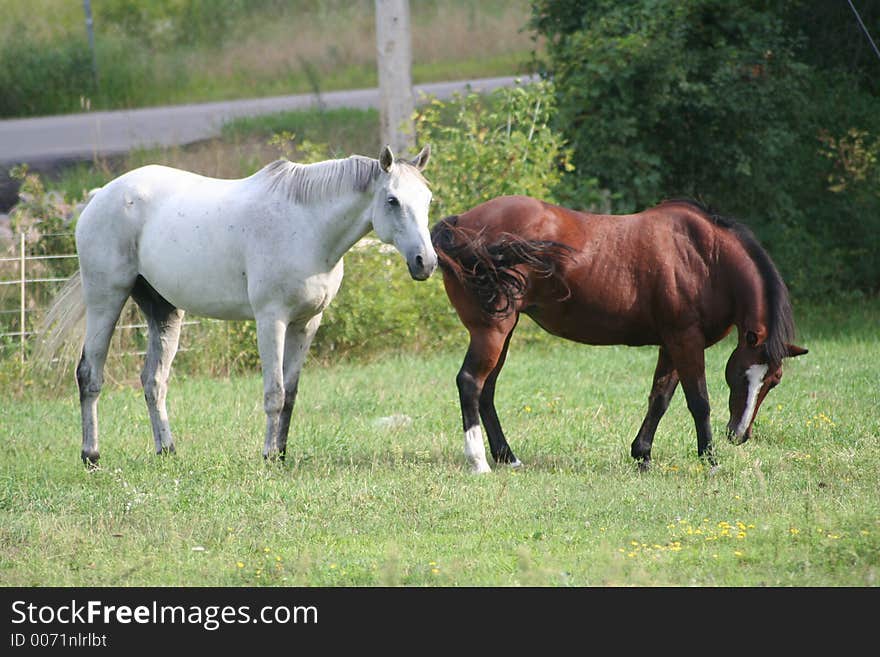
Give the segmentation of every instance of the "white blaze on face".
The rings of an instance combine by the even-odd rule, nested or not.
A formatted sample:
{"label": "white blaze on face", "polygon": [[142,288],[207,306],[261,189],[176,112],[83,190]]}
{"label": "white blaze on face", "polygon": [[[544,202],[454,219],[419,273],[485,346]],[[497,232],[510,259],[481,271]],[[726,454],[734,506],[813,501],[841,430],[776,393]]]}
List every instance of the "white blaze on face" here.
{"label": "white blaze on face", "polygon": [[764,364],[754,364],[747,369],[745,373],[748,383],[748,388],[746,405],[741,419],[735,431],[737,437],[741,437],[747,429],[755,409],[757,398],[768,370],[768,365]]}
{"label": "white blaze on face", "polygon": [[464,440],[464,448],[465,454],[472,467],[472,472],[476,474],[486,473],[491,471],[486,458],[481,429],[479,425],[474,425],[465,431]]}

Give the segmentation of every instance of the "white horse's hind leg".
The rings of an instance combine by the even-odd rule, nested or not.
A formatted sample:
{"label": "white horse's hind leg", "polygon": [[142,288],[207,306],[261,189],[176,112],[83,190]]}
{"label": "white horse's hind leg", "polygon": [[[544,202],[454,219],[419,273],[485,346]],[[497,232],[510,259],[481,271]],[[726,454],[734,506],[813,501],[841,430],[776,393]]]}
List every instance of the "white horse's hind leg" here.
{"label": "white horse's hind leg", "polygon": [[139,277],[132,295],[147,318],[149,333],[147,351],[141,377],[145,399],[150,417],[156,452],[157,454],[174,452],[174,443],[169,423],[166,405],[167,385],[173,359],[177,351],[184,311],[173,306],[163,298],[142,278]]}
{"label": "white horse's hind leg", "polygon": [[117,290],[115,294],[108,294],[98,303],[90,304],[87,295],[86,330],[81,359],[76,370],[76,376],[79,389],[82,420],[82,445],[81,458],[86,465],[95,466],[99,458],[97,405],[103,382],[103,372],[111,338],[120,313],[128,295]]}
{"label": "white horse's hind leg", "polygon": [[150,423],[153,429],[153,440],[156,445],[156,454],[174,453],[174,439],[171,435],[171,427],[168,421],[168,411],[165,405],[165,399],[168,394],[168,378],[171,373],[171,364],[177,351],[177,346],[180,339],[180,326],[183,322],[183,311],[175,308],[163,321],[149,320],[150,334],[146,357],[141,375],[141,382],[144,387],[144,397],[150,417]]}
{"label": "white horse's hind leg", "polygon": [[322,314],[318,314],[309,321],[304,327],[292,325],[288,325],[285,338],[283,372],[285,396],[280,418],[278,442],[279,457],[283,460],[286,453],[286,447],[293,409],[297,393],[300,374],[313,339],[320,325],[322,318]]}
{"label": "white horse's hind leg", "polygon": [[154,437],[156,453],[173,453],[175,449],[166,408],[167,385],[173,359],[177,351],[184,312],[175,308],[162,323],[151,323],[148,351],[146,357],[144,370],[141,377]]}

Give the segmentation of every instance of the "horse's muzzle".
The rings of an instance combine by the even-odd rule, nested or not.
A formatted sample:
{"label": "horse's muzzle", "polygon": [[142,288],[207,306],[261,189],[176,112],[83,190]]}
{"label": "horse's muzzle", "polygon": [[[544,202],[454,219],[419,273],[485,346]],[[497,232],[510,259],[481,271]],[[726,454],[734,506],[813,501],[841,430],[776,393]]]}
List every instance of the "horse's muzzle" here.
{"label": "horse's muzzle", "polygon": [[736,431],[728,425],[727,430],[727,438],[729,442],[736,445],[740,445],[748,441],[751,435],[751,427],[747,428],[745,432],[741,435],[737,435]]}
{"label": "horse's muzzle", "polygon": [[424,256],[420,254],[411,259],[408,259],[407,263],[410,275],[414,280],[421,281],[425,280],[431,276],[437,267],[437,259],[436,255]]}

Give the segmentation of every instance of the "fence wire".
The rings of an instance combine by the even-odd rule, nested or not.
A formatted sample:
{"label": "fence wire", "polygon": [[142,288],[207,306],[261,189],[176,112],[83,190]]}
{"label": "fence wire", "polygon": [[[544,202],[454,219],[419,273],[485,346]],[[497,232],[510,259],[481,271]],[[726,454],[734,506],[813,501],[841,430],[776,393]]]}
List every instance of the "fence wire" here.
{"label": "fence wire", "polygon": [[[69,267],[71,276],[76,270],[78,254],[32,254],[28,252],[28,236],[24,233],[19,233],[13,243],[6,250],[6,255],[0,256],[0,358],[9,358],[14,350],[18,350],[18,357],[22,366],[26,363],[32,341],[40,336],[39,321],[49,309],[53,299],[62,284],[69,280],[69,275],[58,275],[56,264],[68,261],[74,261]],[[129,337],[115,337],[121,344],[132,344],[144,342],[147,323],[136,321],[139,316],[129,301],[124,310],[116,327],[116,334],[129,332]],[[137,356],[146,354],[142,349],[125,348],[118,355]],[[183,321],[183,326],[200,326],[204,323],[217,320],[192,319]],[[52,236],[72,236],[73,233],[57,233]],[[183,352],[190,350],[182,346],[178,351]]]}

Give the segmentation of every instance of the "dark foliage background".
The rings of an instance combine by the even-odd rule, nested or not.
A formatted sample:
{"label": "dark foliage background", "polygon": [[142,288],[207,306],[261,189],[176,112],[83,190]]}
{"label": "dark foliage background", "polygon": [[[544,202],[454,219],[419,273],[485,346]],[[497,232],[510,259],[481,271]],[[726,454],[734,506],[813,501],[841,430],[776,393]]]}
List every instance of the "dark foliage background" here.
{"label": "dark foliage background", "polygon": [[[596,206],[595,190],[579,181],[596,179],[608,191],[606,208],[616,212],[636,211],[668,197],[689,195],[751,225],[775,259],[793,292],[801,298],[877,293],[880,280],[880,63],[847,1],[805,0],[731,2],[720,0],[639,0],[622,4],[612,0],[540,0],[533,3],[532,27],[547,40],[546,55],[540,62],[543,75],[556,81],[558,109],[554,124],[571,146],[574,171],[565,175],[557,196],[574,207]],[[875,41],[880,32],[880,2],[854,2]]]}

